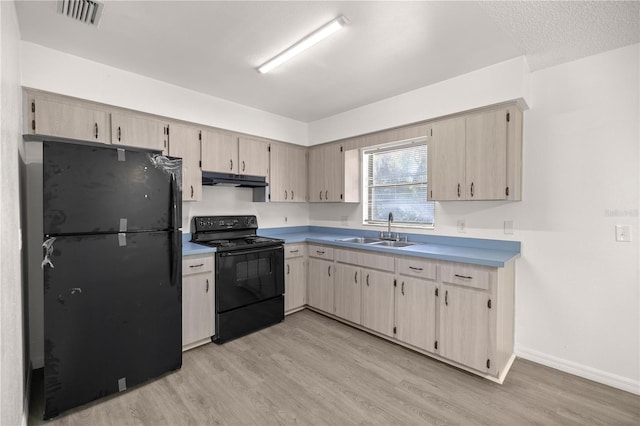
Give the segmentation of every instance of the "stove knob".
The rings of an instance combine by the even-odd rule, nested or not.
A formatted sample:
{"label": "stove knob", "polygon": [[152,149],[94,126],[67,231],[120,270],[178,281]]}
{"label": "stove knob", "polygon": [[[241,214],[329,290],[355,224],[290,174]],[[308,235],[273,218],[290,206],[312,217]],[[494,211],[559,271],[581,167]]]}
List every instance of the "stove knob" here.
{"label": "stove knob", "polygon": [[256,224],[256,218],[252,216],[247,218],[247,226],[255,226]]}

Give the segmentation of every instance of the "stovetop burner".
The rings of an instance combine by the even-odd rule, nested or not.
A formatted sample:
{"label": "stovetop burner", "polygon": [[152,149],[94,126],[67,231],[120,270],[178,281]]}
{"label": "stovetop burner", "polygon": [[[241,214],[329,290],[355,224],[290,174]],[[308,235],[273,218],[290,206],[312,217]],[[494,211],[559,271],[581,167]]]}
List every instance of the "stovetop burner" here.
{"label": "stovetop burner", "polygon": [[200,244],[215,248],[219,251],[224,251],[263,247],[276,246],[283,244],[282,240],[266,237],[256,235],[257,225],[257,221],[255,216],[205,216],[201,217],[194,217],[192,224],[192,237],[191,241]]}

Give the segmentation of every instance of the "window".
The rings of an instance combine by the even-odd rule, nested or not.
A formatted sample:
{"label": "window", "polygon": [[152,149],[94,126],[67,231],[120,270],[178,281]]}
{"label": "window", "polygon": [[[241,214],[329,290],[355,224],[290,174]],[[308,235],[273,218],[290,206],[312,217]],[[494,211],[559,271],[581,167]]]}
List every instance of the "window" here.
{"label": "window", "polygon": [[427,200],[427,150],[426,139],[407,141],[363,150],[363,157],[363,213],[365,224],[386,224],[390,211],[393,215],[393,223],[397,225],[420,227],[434,227],[434,202]]}

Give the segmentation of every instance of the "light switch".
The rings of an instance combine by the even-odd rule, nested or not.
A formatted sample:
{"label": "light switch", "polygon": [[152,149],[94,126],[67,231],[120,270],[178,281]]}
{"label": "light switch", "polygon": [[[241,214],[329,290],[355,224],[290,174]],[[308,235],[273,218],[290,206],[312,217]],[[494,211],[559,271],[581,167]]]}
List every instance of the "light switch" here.
{"label": "light switch", "polygon": [[616,241],[619,242],[630,242],[632,241],[631,236],[631,226],[629,225],[617,225],[615,226],[616,232]]}
{"label": "light switch", "polygon": [[509,235],[514,234],[514,221],[512,220],[505,220],[504,223],[504,234],[508,234]]}
{"label": "light switch", "polygon": [[457,222],[457,228],[459,233],[466,233],[466,219],[458,219]]}

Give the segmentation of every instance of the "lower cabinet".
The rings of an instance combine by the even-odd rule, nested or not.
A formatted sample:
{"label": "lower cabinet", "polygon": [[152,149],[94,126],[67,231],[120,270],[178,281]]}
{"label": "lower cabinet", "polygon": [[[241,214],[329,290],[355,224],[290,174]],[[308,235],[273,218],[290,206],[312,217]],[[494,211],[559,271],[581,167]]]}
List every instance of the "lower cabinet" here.
{"label": "lower cabinet", "polygon": [[334,314],[334,290],[335,268],[332,255],[330,259],[314,257],[314,253],[318,252],[319,255],[326,256],[333,251],[331,248],[325,248],[317,246],[309,246],[308,251],[309,255],[307,289],[308,305],[331,314]]}
{"label": "lower cabinet", "polygon": [[436,347],[436,282],[409,277],[399,277],[397,281],[396,294],[396,339],[403,342],[427,351],[433,352]]}
{"label": "lower cabinet", "polygon": [[307,298],[305,244],[285,244],[284,250],[285,252],[285,314],[294,312],[303,308],[306,303]]}
{"label": "lower cabinet", "polygon": [[335,294],[335,315],[357,324],[361,324],[361,285],[362,275],[361,268],[338,263],[336,266]]}
{"label": "lower cabinet", "polygon": [[367,328],[391,337],[393,336],[394,322],[394,275],[391,273],[371,270],[363,268],[362,273],[362,325]]}
{"label": "lower cabinet", "polygon": [[208,255],[196,255],[184,257],[182,263],[182,339],[183,351],[210,342],[215,330],[214,301],[215,284],[214,279],[214,257],[212,253]]}

